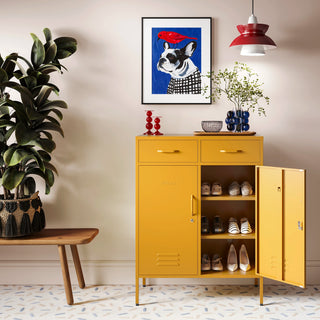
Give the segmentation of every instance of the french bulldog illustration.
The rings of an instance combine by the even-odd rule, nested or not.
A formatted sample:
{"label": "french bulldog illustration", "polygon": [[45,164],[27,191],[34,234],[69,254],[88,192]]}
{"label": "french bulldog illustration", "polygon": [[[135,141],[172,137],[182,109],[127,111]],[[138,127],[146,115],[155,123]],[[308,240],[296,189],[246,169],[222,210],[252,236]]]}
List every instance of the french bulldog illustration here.
{"label": "french bulldog illustration", "polygon": [[171,75],[171,79],[168,86],[167,94],[201,94],[201,75],[198,69],[190,58],[193,54],[198,44],[194,41],[191,41],[184,47],[180,49],[170,48],[169,42],[164,42],[163,46],[164,50],[160,57],[156,68],[160,71]]}

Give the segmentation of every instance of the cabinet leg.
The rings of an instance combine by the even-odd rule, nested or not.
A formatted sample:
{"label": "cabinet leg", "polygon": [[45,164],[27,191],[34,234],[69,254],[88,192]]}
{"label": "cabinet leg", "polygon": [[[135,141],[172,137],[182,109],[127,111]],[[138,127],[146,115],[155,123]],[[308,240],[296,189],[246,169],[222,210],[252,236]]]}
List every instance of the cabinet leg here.
{"label": "cabinet leg", "polygon": [[58,248],[60,259],[64,284],[66,297],[68,305],[72,305],[73,303],[73,298],[72,289],[71,285],[69,272],[66,254],[65,246],[63,245],[58,245]]}
{"label": "cabinet leg", "polygon": [[139,278],[140,277],[136,276],[136,292],[135,294],[136,306],[139,306]]}
{"label": "cabinet leg", "polygon": [[255,278],[254,281],[254,286],[257,287],[258,287],[258,278]]}
{"label": "cabinet leg", "polygon": [[71,250],[74,264],[76,272],[79,285],[79,286],[82,290],[85,286],[85,283],[82,270],[79,256],[78,252],[77,247],[76,245],[70,245]]}
{"label": "cabinet leg", "polygon": [[146,278],[142,278],[143,287],[146,287]]}
{"label": "cabinet leg", "polygon": [[260,277],[260,305],[263,306],[263,277]]}

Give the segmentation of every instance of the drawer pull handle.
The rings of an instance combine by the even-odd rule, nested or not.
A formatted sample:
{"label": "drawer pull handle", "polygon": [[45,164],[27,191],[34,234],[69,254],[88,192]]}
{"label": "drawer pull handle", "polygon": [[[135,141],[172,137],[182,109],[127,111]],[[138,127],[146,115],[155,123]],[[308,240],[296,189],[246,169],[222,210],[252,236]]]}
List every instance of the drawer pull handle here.
{"label": "drawer pull handle", "polygon": [[156,151],[159,153],[177,153],[181,151],[177,150],[160,150],[162,149]]}
{"label": "drawer pull handle", "polygon": [[229,150],[221,149],[220,152],[223,153],[240,153],[244,151],[242,150]]}

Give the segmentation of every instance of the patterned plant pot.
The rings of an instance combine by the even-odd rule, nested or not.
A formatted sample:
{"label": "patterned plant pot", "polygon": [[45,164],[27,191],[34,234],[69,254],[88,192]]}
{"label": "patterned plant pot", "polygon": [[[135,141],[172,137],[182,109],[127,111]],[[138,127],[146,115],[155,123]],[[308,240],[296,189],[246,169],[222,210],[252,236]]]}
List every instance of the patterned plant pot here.
{"label": "patterned plant pot", "polygon": [[6,200],[0,199],[0,236],[5,238],[18,237],[28,235],[37,232],[41,231],[45,226],[45,217],[44,212],[42,208],[42,204],[37,192],[28,198],[11,200]]}

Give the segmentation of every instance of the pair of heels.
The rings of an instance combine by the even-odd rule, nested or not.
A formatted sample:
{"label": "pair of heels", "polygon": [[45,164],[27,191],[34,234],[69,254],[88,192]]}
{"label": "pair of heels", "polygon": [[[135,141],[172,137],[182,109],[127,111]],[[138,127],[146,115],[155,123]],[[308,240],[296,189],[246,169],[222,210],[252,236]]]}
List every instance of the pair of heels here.
{"label": "pair of heels", "polygon": [[240,192],[242,196],[248,196],[253,194],[253,189],[249,182],[248,181],[244,181],[240,186],[239,183],[235,181],[234,181],[230,184],[229,189],[229,195],[234,196],[240,195]]}
{"label": "pair of heels", "polygon": [[[232,272],[236,271],[238,268],[238,260],[236,251],[235,246],[231,244],[229,249],[227,261],[227,269]],[[239,253],[239,259],[240,261],[239,266],[241,270],[245,272],[250,270],[252,268],[251,267],[248,255],[246,248],[244,244],[242,244]]]}

